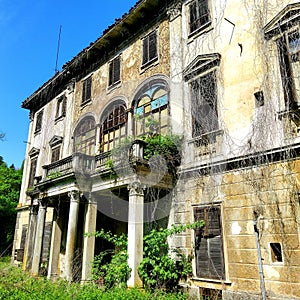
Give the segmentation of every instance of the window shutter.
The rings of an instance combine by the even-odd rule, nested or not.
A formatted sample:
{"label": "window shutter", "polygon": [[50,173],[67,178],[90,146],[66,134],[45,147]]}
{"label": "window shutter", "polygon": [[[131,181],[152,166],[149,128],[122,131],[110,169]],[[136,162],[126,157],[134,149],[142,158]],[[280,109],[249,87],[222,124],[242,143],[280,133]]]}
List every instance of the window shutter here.
{"label": "window shutter", "polygon": [[112,61],[109,65],[109,85],[110,87],[113,83],[113,63]]}
{"label": "window shutter", "polygon": [[157,42],[156,31],[155,31],[149,35],[149,57],[148,59],[149,61],[155,58],[156,56],[157,58]]}
{"label": "window shutter", "polygon": [[55,118],[57,119],[60,115],[61,100],[62,99],[58,99],[56,109],[56,113]]}
{"label": "window shutter", "polygon": [[148,37],[147,37],[143,39],[143,60],[142,64],[144,64],[148,62],[148,58],[149,54],[148,53],[149,45],[149,41]]}
{"label": "window shutter", "polygon": [[62,109],[61,114],[62,116],[66,116],[66,111],[67,99],[65,96],[62,101]]}
{"label": "window shutter", "polygon": [[119,80],[120,82],[120,57],[117,57],[114,61],[114,83],[118,82]]}
{"label": "window shutter", "polygon": [[223,251],[222,240],[221,235],[219,235],[209,239],[209,249],[210,265],[210,269],[211,277],[218,279],[223,279],[224,277],[224,272],[223,255]]}
{"label": "window shutter", "polygon": [[212,236],[220,235],[221,231],[220,216],[220,212],[219,214],[220,208],[218,207],[211,207],[207,209],[207,219],[208,235],[210,236],[214,235]]}
{"label": "window shutter", "polygon": [[207,239],[203,238],[200,238],[200,241],[198,249],[196,249],[196,270],[197,276],[202,277],[210,277],[209,269],[209,264],[208,247],[208,243]]}

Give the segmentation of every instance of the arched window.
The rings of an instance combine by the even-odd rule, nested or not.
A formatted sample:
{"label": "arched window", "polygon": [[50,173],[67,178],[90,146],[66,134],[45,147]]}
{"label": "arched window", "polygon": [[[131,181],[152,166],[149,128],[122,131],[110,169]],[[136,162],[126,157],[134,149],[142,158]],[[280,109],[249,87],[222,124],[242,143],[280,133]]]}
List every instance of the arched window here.
{"label": "arched window", "polygon": [[79,123],[76,127],[74,135],[74,152],[78,152],[90,155],[95,155],[95,143],[96,129],[96,125],[94,117],[90,116],[87,116],[79,122]]}
{"label": "arched window", "polygon": [[165,84],[161,82],[157,82],[149,85],[139,93],[136,99],[134,107],[134,119],[135,127],[134,125],[135,135],[138,136],[144,134],[147,132],[153,132],[154,130],[158,132],[163,133],[167,131],[168,123],[168,111],[169,97],[168,90]]}
{"label": "arched window", "polygon": [[100,151],[103,152],[109,151],[119,144],[122,139],[126,137],[127,133],[126,123],[127,121],[127,113],[125,104],[118,101],[114,103],[105,110],[102,117],[101,127],[100,134]]}

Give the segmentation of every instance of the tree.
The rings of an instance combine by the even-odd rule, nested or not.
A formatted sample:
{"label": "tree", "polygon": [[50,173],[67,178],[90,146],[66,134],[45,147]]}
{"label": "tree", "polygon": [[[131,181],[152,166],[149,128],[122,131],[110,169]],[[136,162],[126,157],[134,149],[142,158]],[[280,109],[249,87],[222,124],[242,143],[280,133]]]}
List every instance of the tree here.
{"label": "tree", "polygon": [[0,133],[0,141],[3,141],[5,136],[5,133],[1,132]]}
{"label": "tree", "polygon": [[0,255],[12,242],[14,233],[14,229],[16,218],[16,207],[18,203],[20,187],[21,186],[22,170],[15,170],[14,166],[8,167],[7,165],[3,160],[3,159],[0,155],[0,221],[1,219],[0,228]]}

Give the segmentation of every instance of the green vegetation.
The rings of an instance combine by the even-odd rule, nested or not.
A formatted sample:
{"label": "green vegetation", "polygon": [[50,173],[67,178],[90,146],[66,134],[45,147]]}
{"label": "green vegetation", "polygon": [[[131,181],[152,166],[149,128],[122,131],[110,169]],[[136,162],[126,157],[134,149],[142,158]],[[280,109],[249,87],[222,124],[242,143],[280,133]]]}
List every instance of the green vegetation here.
{"label": "green vegetation", "polygon": [[[174,224],[171,229],[166,228],[154,229],[144,236],[144,257],[138,270],[146,290],[154,292],[154,291],[161,290],[168,292],[178,292],[178,284],[180,280],[185,280],[187,276],[191,274],[192,270],[191,261],[192,257],[187,257],[178,250],[171,250],[167,242],[167,238],[173,234],[180,233],[189,229],[199,228],[203,226],[204,222],[197,222],[192,224],[175,226]],[[95,257],[93,269],[93,276],[94,282],[104,284],[105,288],[109,289],[113,287],[125,287],[130,274],[130,269],[127,263],[127,236],[123,234],[118,236],[102,230],[95,233],[96,237],[101,238],[115,245],[115,251],[104,251]],[[174,253],[175,259],[171,257],[170,253]]]}
{"label": "green vegetation", "polygon": [[[168,291],[176,291],[178,288],[178,284],[180,280],[184,280],[192,273],[191,256],[187,257],[177,249],[170,249],[167,240],[167,238],[177,233],[181,233],[189,229],[201,228],[204,224],[203,221],[191,224],[174,226],[170,229],[166,228],[161,228],[158,230],[152,229],[150,233],[144,236],[144,257],[139,267],[139,275],[143,281],[144,287],[148,290],[155,290],[160,289]],[[171,253],[173,254],[171,258]]]}
{"label": "green vegetation", "polygon": [[13,239],[14,230],[16,218],[16,208],[18,203],[19,197],[19,193],[21,185],[22,170],[16,170],[13,165],[9,167],[7,165],[3,160],[3,159],[0,155],[0,221],[1,219],[0,228],[0,255],[8,249],[9,249]]}
{"label": "green vegetation", "polygon": [[106,290],[94,284],[89,284],[81,285],[77,283],[73,283],[71,284],[61,279],[53,282],[44,278],[35,278],[31,277],[20,269],[9,264],[9,259],[3,260],[0,259],[0,300],[52,300],[52,299],[59,300],[91,300],[95,299],[108,300],[151,300],[155,299],[160,300],[186,300],[188,295],[181,293],[169,294],[159,291],[152,293],[137,289],[130,289],[130,290],[118,288]]}

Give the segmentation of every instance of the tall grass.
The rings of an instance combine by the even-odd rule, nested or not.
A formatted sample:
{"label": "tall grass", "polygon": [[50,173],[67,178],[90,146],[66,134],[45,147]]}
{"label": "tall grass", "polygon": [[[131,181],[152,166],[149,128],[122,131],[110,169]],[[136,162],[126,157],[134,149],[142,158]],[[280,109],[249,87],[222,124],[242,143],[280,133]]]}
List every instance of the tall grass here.
{"label": "tall grass", "polygon": [[0,258],[0,300],[61,300],[72,300],[76,299],[81,300],[91,300],[95,299],[112,300],[128,300],[132,299],[137,300],[143,299],[150,300],[156,299],[161,300],[187,300],[187,295],[179,293],[180,294],[168,294],[158,291],[151,293],[136,289],[114,289],[106,291],[93,284],[89,284],[81,285],[77,283],[69,283],[61,279],[53,282],[44,278],[33,278],[19,268],[11,265],[9,258]]}

